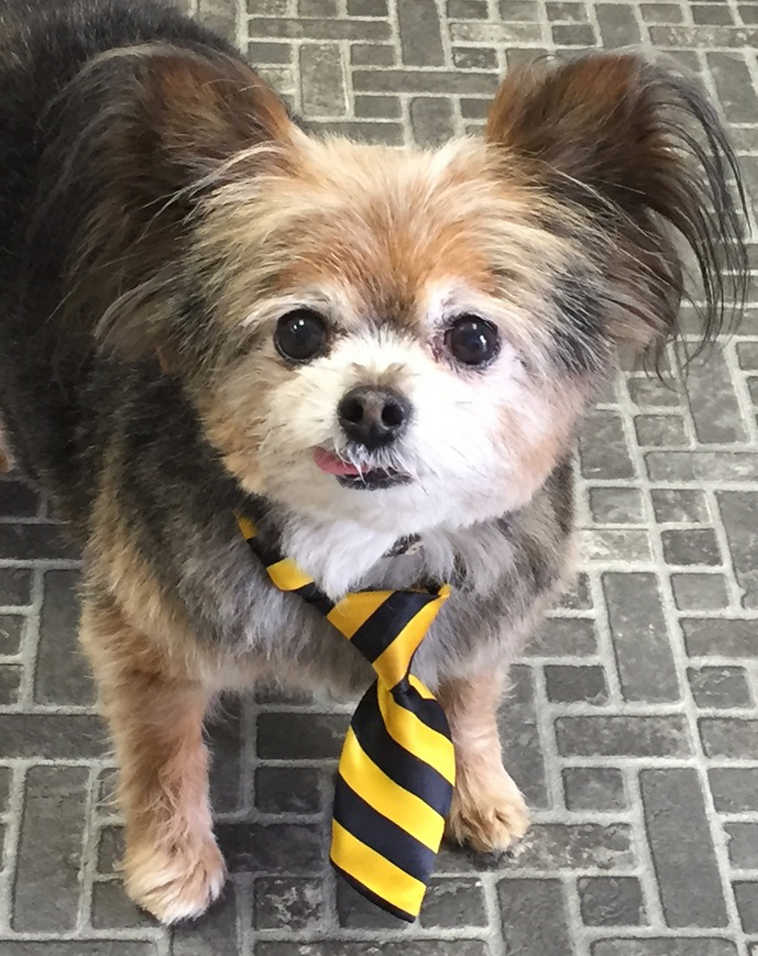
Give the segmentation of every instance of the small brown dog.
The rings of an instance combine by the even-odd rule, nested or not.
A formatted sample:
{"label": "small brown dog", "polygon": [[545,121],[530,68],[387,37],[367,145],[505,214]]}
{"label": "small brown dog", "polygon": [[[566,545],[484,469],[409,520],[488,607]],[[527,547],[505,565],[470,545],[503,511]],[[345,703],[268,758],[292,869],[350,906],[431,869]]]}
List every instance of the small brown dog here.
{"label": "small brown dog", "polygon": [[722,328],[725,266],[739,296],[745,269],[739,222],[726,180],[738,170],[717,118],[694,84],[631,55],[602,55],[510,74],[495,98],[484,139],[463,138],[435,151],[404,151],[308,136],[238,54],[195,24],[155,4],[120,0],[24,3],[2,2],[0,145],[4,173],[0,278],[0,403],[15,458],[55,497],[84,546],[82,641],[95,672],[120,765],[120,798],[127,825],[126,886],[131,897],[166,922],[200,914],[221,889],[225,870],[213,836],[202,720],[215,694],[263,679],[354,693],[370,680],[368,666],[313,608],[273,589],[236,528],[235,511],[255,503],[265,534],[312,575],[330,598],[360,587],[410,587],[427,580],[451,580],[454,592],[418,653],[414,671],[437,694],[448,715],[458,755],[458,781],[449,826],[452,835],[483,849],[504,847],[527,828],[527,808],[501,763],[495,716],[508,663],[559,586],[567,565],[572,519],[570,453],[577,420],[598,382],[609,374],[617,345],[653,351],[675,335],[683,282],[676,233],[694,250],[704,288],[703,341]]}

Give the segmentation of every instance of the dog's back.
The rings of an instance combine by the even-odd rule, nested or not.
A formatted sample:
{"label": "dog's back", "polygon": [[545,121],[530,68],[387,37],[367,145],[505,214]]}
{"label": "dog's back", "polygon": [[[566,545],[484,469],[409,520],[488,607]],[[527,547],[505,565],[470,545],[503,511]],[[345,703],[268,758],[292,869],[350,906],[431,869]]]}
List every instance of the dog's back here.
{"label": "dog's back", "polygon": [[[87,460],[92,444],[97,402],[80,400],[92,386],[91,327],[99,315],[63,313],[60,305],[72,292],[71,282],[64,279],[72,251],[71,238],[77,225],[82,196],[93,187],[75,149],[93,106],[73,82],[88,61],[107,50],[160,40],[178,46],[209,46],[230,52],[224,43],[158,0],[0,0],[0,205],[0,403],[6,419],[6,441],[24,471],[86,504],[92,463]],[[118,95],[118,80],[98,93],[106,109],[108,97]]]}

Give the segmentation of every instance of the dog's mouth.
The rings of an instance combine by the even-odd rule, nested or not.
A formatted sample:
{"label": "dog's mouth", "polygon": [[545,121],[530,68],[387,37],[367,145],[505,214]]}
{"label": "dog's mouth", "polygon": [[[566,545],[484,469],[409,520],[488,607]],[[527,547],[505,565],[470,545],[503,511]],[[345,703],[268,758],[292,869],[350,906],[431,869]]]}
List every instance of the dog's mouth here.
{"label": "dog's mouth", "polygon": [[342,487],[360,490],[371,490],[384,489],[408,483],[412,480],[409,475],[391,468],[375,468],[369,467],[362,470],[352,463],[347,462],[325,449],[318,447],[313,452],[314,463],[325,473],[333,475]]}

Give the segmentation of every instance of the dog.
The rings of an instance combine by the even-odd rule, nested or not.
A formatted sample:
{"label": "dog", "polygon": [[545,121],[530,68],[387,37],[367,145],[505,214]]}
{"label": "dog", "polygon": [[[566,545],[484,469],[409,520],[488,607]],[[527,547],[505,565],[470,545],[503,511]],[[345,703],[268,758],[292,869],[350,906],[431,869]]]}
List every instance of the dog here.
{"label": "dog", "polygon": [[515,70],[499,86],[483,137],[460,138],[436,150],[393,149],[309,134],[234,48],[179,13],[148,0],[5,0],[0,4],[2,201],[0,205],[0,397],[6,442],[20,468],[51,495],[83,552],[81,640],[96,678],[119,764],[119,801],[126,821],[125,888],[132,899],[166,923],[201,914],[222,889],[226,871],[212,832],[203,719],[218,693],[265,681],[353,696],[370,682],[371,668],[311,607],[273,588],[238,531],[235,515],[254,505],[262,533],[310,574],[331,600],[359,587],[406,588],[428,581],[451,582],[452,595],[417,653],[413,670],[439,698],[456,747],[457,781],[447,828],[451,836],[480,850],[502,849],[527,830],[527,808],[503,765],[495,720],[510,662],[567,579],[572,541],[572,443],[582,411],[613,368],[618,348],[653,357],[677,335],[686,262],[694,261],[701,280],[701,343],[712,341],[725,324],[725,301],[739,300],[746,273],[738,167],[718,117],[693,81],[630,53],[602,54]]}

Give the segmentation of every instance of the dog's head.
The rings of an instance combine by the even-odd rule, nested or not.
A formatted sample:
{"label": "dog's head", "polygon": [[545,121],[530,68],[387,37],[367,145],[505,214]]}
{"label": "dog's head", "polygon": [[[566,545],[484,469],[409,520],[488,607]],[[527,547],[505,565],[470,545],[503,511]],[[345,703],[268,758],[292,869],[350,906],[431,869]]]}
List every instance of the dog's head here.
{"label": "dog's head", "polygon": [[[135,218],[133,245],[114,279],[120,293],[103,302],[103,341],[131,355],[159,352],[190,393],[212,444],[244,488],[276,499],[294,512],[344,518],[397,534],[441,524],[468,524],[524,505],[568,450],[578,415],[597,383],[610,372],[618,345],[654,351],[677,333],[685,246],[699,267],[703,341],[721,329],[728,276],[738,294],[744,270],[740,225],[727,181],[738,172],[716,116],[695,85],[632,55],[599,55],[561,66],[536,67],[509,75],[497,94],[483,139],[461,138],[436,151],[399,150],[310,137],[290,121],[283,107],[252,73],[229,58],[148,49],[131,69],[139,75],[140,124],[150,129],[149,150],[133,130],[138,119],[133,102],[107,137],[121,136],[119,164],[145,164],[145,195],[118,198]],[[113,261],[110,216],[91,220],[77,267]]]}

